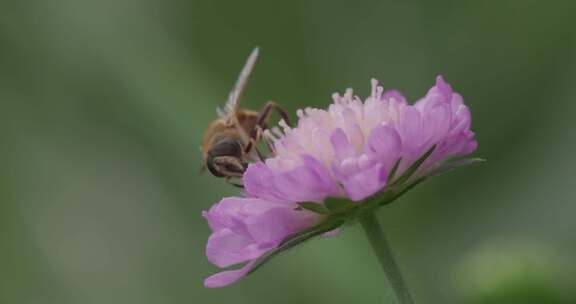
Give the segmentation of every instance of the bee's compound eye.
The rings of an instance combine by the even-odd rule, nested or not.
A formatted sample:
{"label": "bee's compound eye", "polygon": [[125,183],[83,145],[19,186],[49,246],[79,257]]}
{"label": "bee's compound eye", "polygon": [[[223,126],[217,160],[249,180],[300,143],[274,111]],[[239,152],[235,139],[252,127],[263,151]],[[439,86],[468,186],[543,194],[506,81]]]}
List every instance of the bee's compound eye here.
{"label": "bee's compound eye", "polygon": [[223,139],[216,142],[208,152],[207,162],[206,163],[207,167],[214,176],[221,177],[236,176],[241,177],[246,169],[248,164],[243,159],[243,150],[241,145],[238,140],[232,139]]}
{"label": "bee's compound eye", "polygon": [[222,139],[214,144],[211,150],[208,152],[210,156],[214,157],[225,156],[231,156],[240,158],[243,154],[241,145],[237,140],[233,139]]}

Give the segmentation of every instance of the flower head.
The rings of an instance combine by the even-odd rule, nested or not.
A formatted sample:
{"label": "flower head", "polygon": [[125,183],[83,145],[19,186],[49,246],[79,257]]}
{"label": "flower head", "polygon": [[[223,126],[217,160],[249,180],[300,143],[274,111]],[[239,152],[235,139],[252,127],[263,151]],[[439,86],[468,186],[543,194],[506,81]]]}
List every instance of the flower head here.
{"label": "flower head", "polygon": [[474,134],[470,129],[470,113],[459,94],[453,92],[451,87],[439,76],[436,83],[423,98],[411,106],[397,91],[384,92],[376,80],[372,80],[372,93],[364,102],[349,89],[341,96],[337,94],[333,95],[334,103],[326,110],[308,108],[298,112],[299,121],[297,127],[292,129],[283,124],[284,134],[274,140],[275,156],[262,162],[251,165],[244,175],[246,190],[250,195],[273,201],[320,201],[329,196],[347,197],[354,201],[361,201],[386,187],[388,174],[398,159],[402,158],[398,172],[401,173],[430,148],[436,145],[434,152],[421,167],[419,174],[424,173],[445,158],[469,154],[476,149]]}
{"label": "flower head", "polygon": [[435,84],[425,96],[413,105],[408,104],[403,96],[396,91],[385,91],[373,79],[371,95],[363,101],[349,89],[343,95],[333,94],[334,101],[327,110],[308,108],[297,112],[299,119],[297,127],[291,128],[281,121],[282,130],[266,131],[266,138],[273,143],[273,155],[264,161],[251,164],[243,176],[246,198],[225,198],[204,214],[213,230],[207,246],[207,256],[216,266],[225,267],[238,263],[247,262],[242,268],[217,274],[207,279],[205,283],[206,287],[220,287],[231,283],[248,273],[253,266],[256,259],[278,247],[287,237],[323,221],[326,216],[320,212],[313,212],[298,207],[300,202],[316,202],[320,204],[330,197],[346,198],[358,203],[388,188],[391,176],[400,176],[419,160],[424,160],[409,177],[415,178],[424,176],[444,163],[447,159],[468,154],[474,151],[477,145],[470,127],[471,119],[469,109],[464,105],[462,97],[457,93],[439,75]]}

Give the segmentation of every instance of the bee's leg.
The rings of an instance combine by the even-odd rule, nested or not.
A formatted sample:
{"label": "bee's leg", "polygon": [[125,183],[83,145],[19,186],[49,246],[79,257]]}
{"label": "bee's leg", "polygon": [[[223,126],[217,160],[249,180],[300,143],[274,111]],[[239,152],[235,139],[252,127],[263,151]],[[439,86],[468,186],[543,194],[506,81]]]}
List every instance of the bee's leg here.
{"label": "bee's leg", "polygon": [[[253,143],[256,144],[256,142],[262,139],[263,139],[267,146],[270,151],[274,151],[270,149],[270,143],[268,139],[264,136],[264,132],[261,126],[257,125],[255,127],[256,133],[256,137],[251,140],[255,142]],[[260,150],[256,147],[255,148],[257,149],[255,149],[261,161],[264,161],[263,155]]]}
{"label": "bee's leg", "polygon": [[[245,153],[249,153],[253,149],[255,150],[260,160],[264,161],[265,158],[257,146],[258,141],[263,137],[263,132],[266,127],[267,123],[270,118],[273,109],[277,111],[286,124],[290,125],[290,120],[289,116],[285,110],[281,106],[276,103],[272,101],[268,101],[264,107],[260,112],[257,117],[256,122],[253,128],[250,132],[249,141],[245,149]],[[273,151],[272,146],[270,142],[266,141],[266,145],[267,144],[271,151]]]}
{"label": "bee's leg", "polygon": [[257,156],[260,161],[264,161],[265,159],[262,153],[256,144],[256,140],[253,138],[251,138],[250,141],[246,147],[245,152],[248,155],[253,148],[255,152],[256,151]]}
{"label": "bee's leg", "polygon": [[[265,129],[268,121],[269,120],[273,110],[275,110],[286,123],[286,124],[291,127],[290,118],[288,114],[280,105],[273,101],[268,101],[260,112],[258,116],[256,121],[256,125],[262,129]],[[257,139],[257,135],[258,129],[256,126],[251,132],[250,137]]]}
{"label": "bee's leg", "polygon": [[257,146],[257,143],[255,138],[250,138],[250,139],[244,151],[245,153],[249,155],[250,151],[253,149],[255,150],[258,157],[260,161],[264,161],[265,158]]}
{"label": "bee's leg", "polygon": [[271,154],[275,154],[276,152],[274,145],[274,138],[269,129],[265,131],[263,130],[258,126],[257,127],[261,129],[260,130],[259,132],[262,132],[262,138],[266,144],[267,147]]}
{"label": "bee's leg", "polygon": [[232,181],[233,176],[226,176],[225,179],[226,182],[233,186],[240,188],[244,188],[244,185],[243,184]]}
{"label": "bee's leg", "polygon": [[[276,154],[275,143],[275,139],[272,134],[270,130],[265,130],[261,128],[263,127],[257,126],[256,127],[258,135],[259,133],[258,137],[259,139],[264,141],[268,150],[268,155],[274,155]],[[277,129],[276,126],[275,129]]]}
{"label": "bee's leg", "polygon": [[254,148],[260,160],[260,161],[264,161],[265,159],[263,155],[259,149],[258,147],[254,146]]}

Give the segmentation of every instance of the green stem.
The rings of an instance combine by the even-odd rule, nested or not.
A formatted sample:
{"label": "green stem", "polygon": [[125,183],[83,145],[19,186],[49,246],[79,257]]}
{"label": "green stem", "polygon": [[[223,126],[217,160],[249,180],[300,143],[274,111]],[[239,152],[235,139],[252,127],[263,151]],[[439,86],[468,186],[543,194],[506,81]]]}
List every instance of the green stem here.
{"label": "green stem", "polygon": [[374,214],[370,212],[362,216],[360,219],[361,224],[384,271],[388,281],[394,291],[397,300],[399,304],[412,304],[414,303],[409,291],[404,281],[399,268],[395,261],[392,251],[377,219]]}

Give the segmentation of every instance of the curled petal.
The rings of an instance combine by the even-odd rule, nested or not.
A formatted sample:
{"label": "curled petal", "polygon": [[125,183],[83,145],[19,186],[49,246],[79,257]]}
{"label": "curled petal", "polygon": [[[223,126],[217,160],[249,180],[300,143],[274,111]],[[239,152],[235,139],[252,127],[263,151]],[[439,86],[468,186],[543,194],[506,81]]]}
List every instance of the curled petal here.
{"label": "curled petal", "polygon": [[224,271],[213,275],[204,280],[204,286],[208,288],[219,288],[231,284],[235,282],[244,276],[249,272],[255,261],[251,261],[239,269],[233,270]]}

